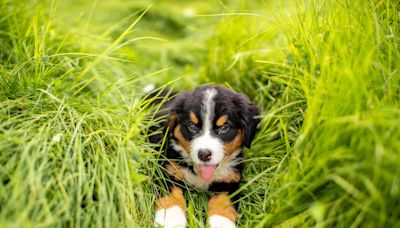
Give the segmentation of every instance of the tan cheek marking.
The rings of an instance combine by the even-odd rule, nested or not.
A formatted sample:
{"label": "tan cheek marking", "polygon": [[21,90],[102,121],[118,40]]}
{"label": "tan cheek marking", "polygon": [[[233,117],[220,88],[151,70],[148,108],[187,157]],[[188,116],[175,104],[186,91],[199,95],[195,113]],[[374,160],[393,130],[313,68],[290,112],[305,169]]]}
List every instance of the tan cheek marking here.
{"label": "tan cheek marking", "polygon": [[208,206],[208,216],[217,215],[223,216],[229,219],[234,223],[235,223],[237,215],[237,213],[230,200],[227,193],[222,193],[212,197],[209,201]]}
{"label": "tan cheek marking", "polygon": [[156,201],[156,210],[162,209],[166,209],[175,206],[179,206],[185,213],[186,209],[186,203],[185,199],[183,195],[182,189],[181,189],[177,187],[173,187],[171,191],[170,195],[160,198]]}
{"label": "tan cheek marking", "polygon": [[193,112],[190,112],[190,119],[194,124],[198,124],[199,122],[198,118],[196,116]]}
{"label": "tan cheek marking", "polygon": [[182,134],[180,130],[181,126],[179,125],[177,126],[176,126],[174,131],[174,135],[177,139],[180,146],[181,145],[186,152],[189,152],[190,150],[190,142],[185,139]]}
{"label": "tan cheek marking", "polygon": [[164,167],[167,169],[169,175],[173,177],[177,180],[182,181],[184,180],[184,176],[181,170],[183,168],[175,162],[170,162],[170,164],[168,164]]}
{"label": "tan cheek marking", "polygon": [[216,126],[220,127],[221,126],[226,123],[226,122],[228,118],[228,116],[226,115],[222,115],[224,116],[219,117],[217,121],[216,122]]}
{"label": "tan cheek marking", "polygon": [[243,140],[243,135],[241,130],[240,129],[234,139],[230,142],[224,145],[224,148],[225,154],[229,155],[231,154],[240,148],[242,144]]}
{"label": "tan cheek marking", "polygon": [[240,182],[241,178],[241,177],[240,173],[236,172],[232,172],[230,173],[224,177],[224,178],[223,182],[226,183],[235,183]]}

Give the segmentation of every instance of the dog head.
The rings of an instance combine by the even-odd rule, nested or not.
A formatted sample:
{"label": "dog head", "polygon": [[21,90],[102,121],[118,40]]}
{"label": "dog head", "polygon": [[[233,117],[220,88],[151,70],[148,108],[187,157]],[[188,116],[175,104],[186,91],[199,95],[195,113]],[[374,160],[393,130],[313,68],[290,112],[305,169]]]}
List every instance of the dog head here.
{"label": "dog head", "polygon": [[200,176],[205,180],[211,180],[215,171],[223,161],[235,159],[244,146],[250,148],[251,143],[257,131],[257,126],[260,120],[257,116],[260,114],[260,109],[245,96],[221,86],[202,86],[190,91],[180,93],[176,98],[168,118],[169,135],[171,139],[171,143],[174,149],[179,152],[186,162],[193,164],[199,172]]}

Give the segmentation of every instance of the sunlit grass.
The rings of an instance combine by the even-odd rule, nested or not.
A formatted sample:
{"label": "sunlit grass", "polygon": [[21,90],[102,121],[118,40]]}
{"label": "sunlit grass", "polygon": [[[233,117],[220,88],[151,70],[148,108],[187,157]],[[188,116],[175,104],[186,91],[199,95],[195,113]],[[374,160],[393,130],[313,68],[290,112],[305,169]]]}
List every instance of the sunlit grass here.
{"label": "sunlit grass", "polygon": [[[260,131],[251,148],[245,151],[245,179],[239,191],[244,197],[240,200],[239,227],[286,226],[343,226],[392,227],[399,224],[400,178],[399,162],[400,130],[399,88],[400,76],[399,4],[389,1],[307,1],[281,2],[231,1],[226,3],[210,1],[189,2],[183,1],[25,1],[4,0],[0,4],[0,226],[113,226],[150,227],[152,222],[157,191],[166,192],[156,182],[161,168],[156,164],[162,153],[146,141],[146,129],[158,120],[148,120],[154,111],[143,98],[143,87],[151,83],[178,89],[188,89],[202,83],[220,83],[247,94],[264,109]],[[191,191],[186,195],[189,202],[188,219],[189,227],[205,227],[207,193]]]}

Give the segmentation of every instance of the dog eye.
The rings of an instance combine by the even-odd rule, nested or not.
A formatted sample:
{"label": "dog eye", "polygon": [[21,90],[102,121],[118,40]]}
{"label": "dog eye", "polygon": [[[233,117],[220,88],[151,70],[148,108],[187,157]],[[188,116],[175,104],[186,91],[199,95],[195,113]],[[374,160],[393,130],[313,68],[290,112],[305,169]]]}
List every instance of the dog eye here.
{"label": "dog eye", "polygon": [[227,125],[225,125],[221,126],[221,127],[217,129],[217,133],[219,134],[223,134],[228,132],[230,129],[231,128]]}
{"label": "dog eye", "polygon": [[196,133],[197,132],[197,128],[195,124],[191,123],[190,122],[187,126],[188,131],[192,133]]}

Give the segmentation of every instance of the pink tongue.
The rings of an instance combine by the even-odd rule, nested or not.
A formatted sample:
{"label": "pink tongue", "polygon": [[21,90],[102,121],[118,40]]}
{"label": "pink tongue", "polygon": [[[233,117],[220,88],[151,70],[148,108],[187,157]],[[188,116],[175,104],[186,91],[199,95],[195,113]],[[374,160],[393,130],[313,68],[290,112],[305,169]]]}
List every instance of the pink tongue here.
{"label": "pink tongue", "polygon": [[205,180],[211,180],[214,174],[215,170],[217,167],[217,165],[200,165],[200,176]]}

